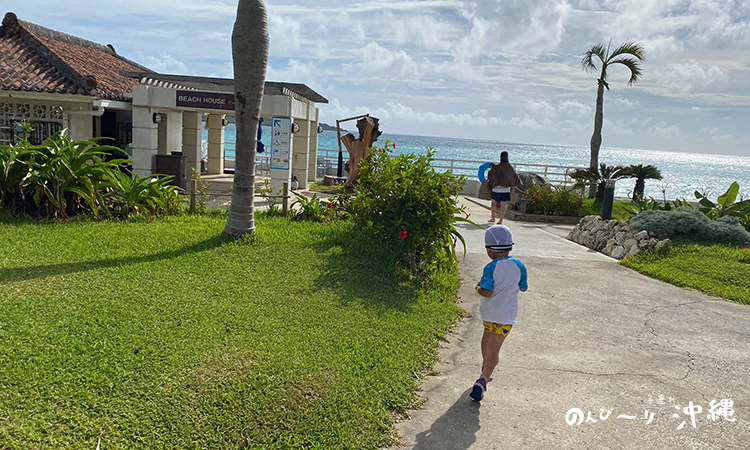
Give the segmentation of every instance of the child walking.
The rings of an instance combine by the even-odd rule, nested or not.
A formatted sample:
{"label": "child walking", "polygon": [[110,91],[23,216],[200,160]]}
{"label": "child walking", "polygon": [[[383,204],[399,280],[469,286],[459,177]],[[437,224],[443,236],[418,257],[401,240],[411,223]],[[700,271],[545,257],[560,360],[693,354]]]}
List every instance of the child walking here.
{"label": "child walking", "polygon": [[509,256],[513,246],[513,238],[511,230],[503,225],[493,225],[485,232],[485,245],[488,256],[492,261],[485,266],[480,282],[475,287],[481,297],[480,313],[484,326],[484,332],[481,343],[483,362],[481,377],[474,384],[470,397],[479,403],[483,398],[487,387],[487,383],[498,363],[499,357],[499,351],[517,318],[518,292],[527,290],[527,272],[525,266],[518,260]]}

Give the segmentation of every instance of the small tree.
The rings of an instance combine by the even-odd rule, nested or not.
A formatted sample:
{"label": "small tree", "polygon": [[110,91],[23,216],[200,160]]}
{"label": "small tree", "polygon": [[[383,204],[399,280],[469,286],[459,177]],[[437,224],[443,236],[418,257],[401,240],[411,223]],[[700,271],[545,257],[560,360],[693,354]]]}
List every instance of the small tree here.
{"label": "small tree", "polygon": [[633,193],[632,199],[635,201],[639,201],[643,200],[645,184],[646,179],[662,180],[662,176],[658,168],[652,165],[631,165],[630,168],[632,172],[631,178],[636,178],[636,182]]}

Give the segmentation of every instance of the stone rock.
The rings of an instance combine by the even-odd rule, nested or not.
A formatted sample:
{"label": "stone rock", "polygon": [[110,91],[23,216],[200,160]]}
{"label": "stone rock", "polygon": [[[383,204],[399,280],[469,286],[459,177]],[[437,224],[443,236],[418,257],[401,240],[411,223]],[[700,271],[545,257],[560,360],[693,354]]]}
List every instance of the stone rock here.
{"label": "stone rock", "polygon": [[597,251],[602,251],[602,249],[607,245],[609,238],[605,235],[600,236],[602,237],[597,237],[593,249]]}
{"label": "stone rock", "polygon": [[631,247],[626,256],[632,256],[638,254],[640,251],[641,250],[637,243]]}
{"label": "stone rock", "polygon": [[638,242],[637,240],[631,237],[627,239],[626,239],[624,243],[622,245],[626,248],[632,248],[633,246],[637,246]]}
{"label": "stone rock", "polygon": [[610,255],[611,256],[616,259],[620,260],[624,258],[626,254],[626,252],[625,248],[621,245],[617,245],[612,251]]}
{"label": "stone rock", "polygon": [[634,239],[638,240],[639,241],[648,240],[649,236],[647,231],[645,230],[639,232],[634,235]]}
{"label": "stone rock", "polygon": [[658,252],[664,250],[665,250],[671,247],[671,240],[669,239],[663,239],[665,240],[658,241],[653,249]]}
{"label": "stone rock", "polygon": [[[591,230],[597,225],[597,221],[589,219],[590,217],[594,217],[595,219],[595,216],[588,216],[582,220],[581,226],[583,230]],[[590,220],[585,220],[588,219]]]}
{"label": "stone rock", "polygon": [[610,239],[607,243],[606,245],[601,251],[606,254],[609,255],[613,252],[612,251],[616,246],[617,245],[614,239]]}
{"label": "stone rock", "polygon": [[616,232],[615,239],[617,243],[617,244],[622,245],[627,239],[629,237],[627,232],[622,231]]}

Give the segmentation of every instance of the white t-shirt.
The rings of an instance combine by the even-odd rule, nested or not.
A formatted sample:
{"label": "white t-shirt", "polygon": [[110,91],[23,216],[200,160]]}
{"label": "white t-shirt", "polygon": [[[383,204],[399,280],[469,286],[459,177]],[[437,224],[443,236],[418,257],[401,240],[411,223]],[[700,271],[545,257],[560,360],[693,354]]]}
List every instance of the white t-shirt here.
{"label": "white t-shirt", "polygon": [[518,292],[527,289],[527,272],[525,266],[517,259],[508,256],[504,258],[497,258],[485,266],[480,283],[481,288],[494,291],[491,298],[481,298],[480,314],[483,321],[501,324],[515,324],[517,320]]}

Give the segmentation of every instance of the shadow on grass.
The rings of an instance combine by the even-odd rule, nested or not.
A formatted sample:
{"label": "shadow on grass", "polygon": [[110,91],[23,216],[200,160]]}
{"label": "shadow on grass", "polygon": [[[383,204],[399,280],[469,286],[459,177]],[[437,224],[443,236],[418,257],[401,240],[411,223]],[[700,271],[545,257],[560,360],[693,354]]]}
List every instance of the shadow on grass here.
{"label": "shadow on grass", "polygon": [[23,281],[61,275],[113,267],[171,259],[184,255],[206,251],[222,246],[233,241],[233,238],[220,234],[192,245],[173,250],[139,256],[133,256],[89,261],[44,265],[31,267],[22,267],[0,268],[0,282],[7,281]]}
{"label": "shadow on grass", "polygon": [[421,295],[419,281],[409,276],[407,272],[399,267],[394,254],[382,243],[373,237],[356,229],[350,229],[339,233],[331,234],[327,239],[310,244],[313,249],[324,256],[326,272],[315,280],[316,287],[338,293],[343,304],[359,304],[376,313],[381,314],[393,309],[408,311]]}

